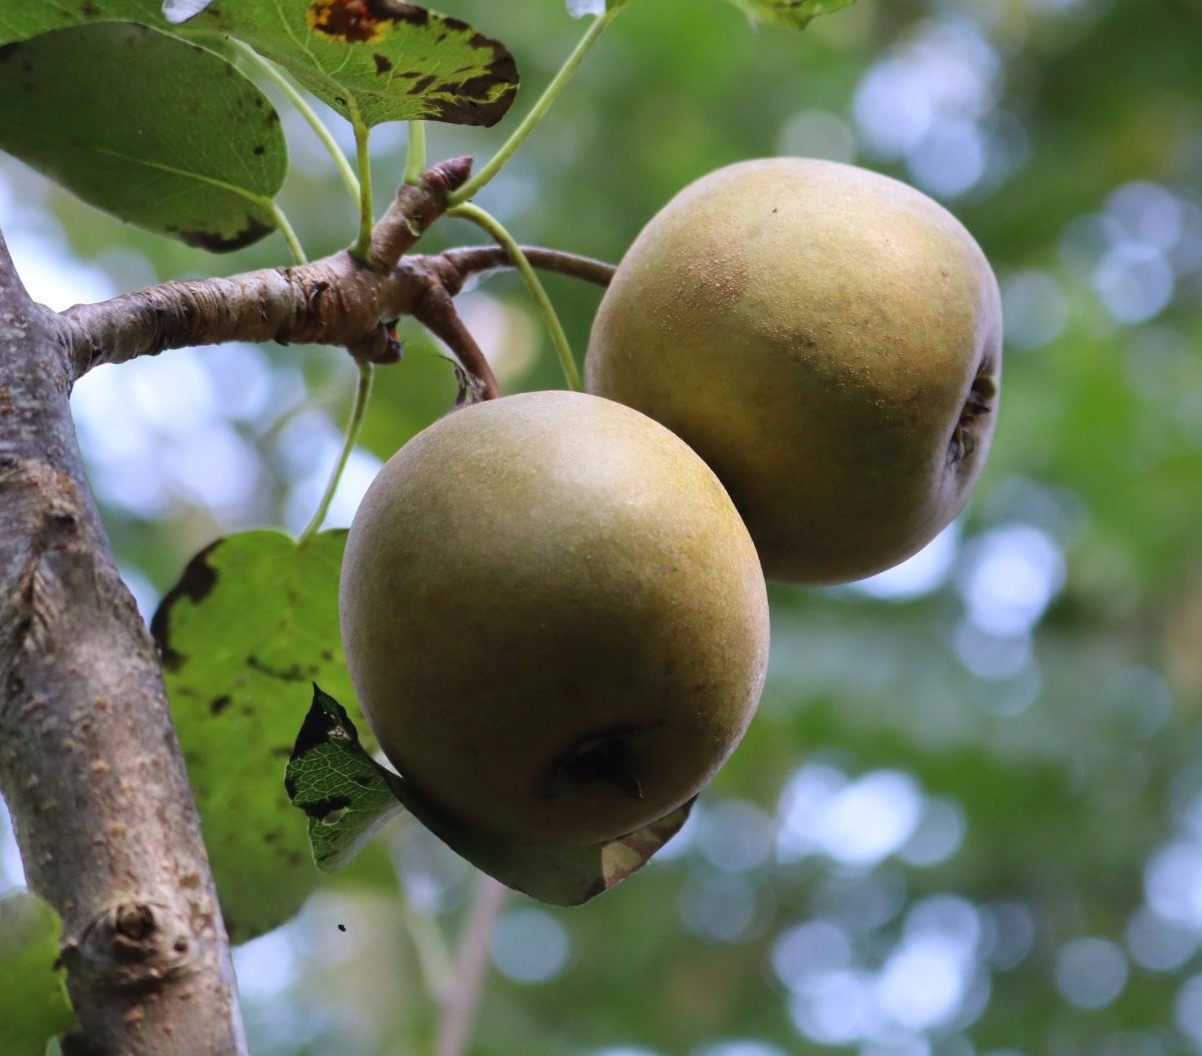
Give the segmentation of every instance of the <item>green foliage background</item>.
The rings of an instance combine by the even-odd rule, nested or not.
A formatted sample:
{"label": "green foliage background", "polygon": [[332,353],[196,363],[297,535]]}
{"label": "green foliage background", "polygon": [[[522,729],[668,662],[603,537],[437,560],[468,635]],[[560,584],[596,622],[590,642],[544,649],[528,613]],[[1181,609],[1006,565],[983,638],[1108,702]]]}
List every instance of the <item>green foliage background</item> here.
{"label": "green foliage background", "polygon": [[[631,0],[543,127],[481,199],[521,239],[615,260],[649,216],[685,183],[722,163],[779,152],[832,155],[905,177],[941,196],[979,238],[1003,282],[1010,337],[996,445],[974,503],[912,586],[774,591],[774,656],[766,700],[746,740],[676,844],[639,875],[583,908],[550,911],[514,896],[502,918],[471,1053],[739,1056],[845,1052],[876,1056],[1159,1056],[1202,1051],[1202,531],[1202,9],[1187,0],[1150,6],[1133,0],[863,0],[796,33],[760,26],[720,0]],[[81,436],[119,556],[149,606],[197,549],[235,528],[304,524],[355,374],[337,351],[271,348],[169,353],[153,363],[102,369],[80,383],[77,402],[139,408],[159,455],[129,455],[81,411]],[[255,1053],[369,1056],[427,1052],[449,950],[475,885],[471,873],[420,830],[399,824],[310,901],[296,922],[238,953]],[[279,235],[222,259],[121,226],[5,161],[9,211],[0,218],[17,251],[39,239],[106,273],[116,291],[163,279],[285,262]],[[508,45],[522,72],[519,113],[552,75],[583,27],[551,0],[448,0],[441,7]],[[407,361],[381,371],[362,444],[380,460],[451,404],[454,375],[416,328],[406,324]],[[509,391],[561,385],[553,356],[515,278],[502,274],[467,296],[466,311]],[[313,257],[347,244],[354,213],[300,122],[284,119],[296,167],[280,199]],[[218,406],[193,425],[223,439],[201,458],[154,417],[157,391],[166,406],[201,378]],[[517,118],[489,130],[429,126],[431,159],[467,152],[486,159]],[[546,280],[579,355],[599,291],[553,277]],[[403,164],[403,125],[376,129],[376,185],[392,187]],[[465,224],[444,220],[420,248],[479,240]],[[980,153],[980,178],[955,186]],[[43,205],[55,222],[24,213]]]}

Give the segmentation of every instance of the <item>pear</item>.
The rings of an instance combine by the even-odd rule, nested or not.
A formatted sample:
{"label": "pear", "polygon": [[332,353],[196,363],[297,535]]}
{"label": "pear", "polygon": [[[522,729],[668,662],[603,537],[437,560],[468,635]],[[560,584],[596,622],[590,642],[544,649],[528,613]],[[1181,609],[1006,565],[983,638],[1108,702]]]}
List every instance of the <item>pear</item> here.
{"label": "pear", "polygon": [[349,531],[340,584],[340,618],[346,659],[360,703],[385,755],[418,792],[459,822],[516,843],[583,846],[625,835],[663,817],[698,794],[740,741],[759,699],[766,667],[769,627],[765,584],[753,542],[728,495],[706,464],[670,431],[637,411],[585,393],[554,391],[502,397],[455,411],[418,434],[388,461],[368,490]]}
{"label": "pear", "polygon": [[768,578],[796,583],[829,584],[861,578],[892,566],[919,550],[961,511],[977,479],[993,434],[1001,361],[1002,327],[998,284],[974,238],[945,208],[909,185],[861,168],[823,160],[772,157],[730,165],[693,182],[652,218],[625,254],[594,320],[585,366],[586,389],[638,409],[674,430],[708,462],[726,486],[752,533]]}

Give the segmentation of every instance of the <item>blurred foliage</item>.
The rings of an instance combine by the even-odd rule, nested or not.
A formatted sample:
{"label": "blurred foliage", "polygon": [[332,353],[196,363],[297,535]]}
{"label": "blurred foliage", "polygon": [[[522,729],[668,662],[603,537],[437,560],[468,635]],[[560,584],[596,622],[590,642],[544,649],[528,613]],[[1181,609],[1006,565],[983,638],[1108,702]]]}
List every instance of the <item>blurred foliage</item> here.
{"label": "blurred foliage", "polygon": [[[776,589],[770,686],[752,731],[679,836],[644,872],[584,908],[549,911],[513,895],[497,924],[472,1054],[738,1056],[849,1052],[870,1056],[1163,1056],[1202,1051],[1202,381],[1202,9],[1185,0],[895,0],[864,0],[797,33],[760,26],[720,0],[632,0],[544,124],[480,200],[521,239],[615,260],[648,217],[686,182],[728,161],[783,152],[838,157],[902,176],[943,200],[976,233],[1002,280],[1009,338],[997,441],[978,494],[960,522],[911,564],[866,584],[831,590]],[[305,524],[335,453],[355,374],[336,350],[242,348],[181,353],[93,373],[76,390],[81,439],[120,559],[149,606],[199,547],[236,528]],[[473,888],[472,872],[417,827],[400,825],[309,902],[295,922],[240,949],[238,959],[255,1053],[369,1056],[426,1052]],[[0,219],[20,266],[35,270],[35,247],[104,273],[113,291],[213,270],[214,259],[101,216],[6,162]],[[583,29],[554,0],[446,0],[440,8],[507,44],[523,76],[513,115],[492,130],[430,126],[431,159],[467,152],[486,159],[546,83]],[[405,323],[406,361],[381,371],[341,518],[353,507],[352,484],[454,400],[454,374],[419,328]],[[460,300],[509,391],[561,385],[547,342],[514,276],[495,275]],[[355,214],[302,124],[284,113],[295,167],[279,199],[314,257],[351,241]],[[600,291],[552,276],[546,284],[581,355]],[[394,185],[404,162],[404,126],[382,125],[373,132],[375,185]],[[219,262],[222,271],[282,263],[287,254],[278,234]],[[450,219],[423,240],[425,252],[479,237]],[[64,265],[41,297],[80,300]]]}
{"label": "blurred foliage", "polygon": [[5,1028],[0,1035],[0,1056],[41,1056],[50,1038],[69,1029],[74,1020],[65,984],[65,972],[59,960],[60,920],[51,908],[38,897],[27,892],[14,892],[0,898],[0,1016]]}

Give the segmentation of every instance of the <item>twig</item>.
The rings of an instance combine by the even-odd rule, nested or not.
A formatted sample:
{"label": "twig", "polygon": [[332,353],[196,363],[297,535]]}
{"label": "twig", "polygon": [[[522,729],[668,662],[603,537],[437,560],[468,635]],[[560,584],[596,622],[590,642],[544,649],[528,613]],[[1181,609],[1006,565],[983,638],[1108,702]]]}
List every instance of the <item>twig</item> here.
{"label": "twig", "polygon": [[[599,260],[547,248],[510,245],[460,247],[430,256],[409,253],[426,230],[447,211],[448,196],[470,172],[470,158],[456,158],[433,166],[418,185],[403,184],[372,232],[369,266],[360,263],[346,250],[309,263],[192,281],[171,281],[94,304],[76,305],[61,313],[77,379],[98,364],[123,362],[169,349],[234,341],[322,344],[345,347],[362,362],[393,363],[400,355],[389,326],[402,316],[424,313],[442,328],[437,333],[459,353],[463,345],[440,319],[439,298],[457,294],[471,275],[508,266],[519,268],[528,284],[532,283],[531,266],[606,286],[615,268]],[[472,366],[474,355],[467,349],[464,364],[479,379],[488,376]]]}
{"label": "twig", "polygon": [[[412,254],[401,259],[388,275],[358,265],[345,251],[297,267],[261,270],[223,278],[168,282],[94,304],[76,305],[63,312],[78,377],[101,363],[118,363],[172,349],[234,341],[320,344],[347,347],[361,360],[378,363],[395,362],[399,353],[382,324],[412,314],[433,286],[440,285],[453,297],[472,275],[513,265],[505,249],[497,245],[455,248],[433,256]],[[612,265],[542,247],[522,247],[534,267],[605,285],[613,274]]]}
{"label": "twig", "polygon": [[441,285],[433,285],[413,308],[412,315],[436,336],[446,343],[462,368],[472,391],[468,395],[469,402],[495,398],[502,394],[492,369],[474,337],[464,324],[455,307],[451,294]]}
{"label": "twig", "polygon": [[373,267],[364,267],[345,250],[305,265],[248,272],[230,277],[166,283],[95,304],[73,306],[61,314],[67,324],[77,377],[100,363],[115,363],[173,348],[234,341],[331,344],[346,347],[357,357],[373,363],[395,360],[398,353],[383,324],[408,313],[425,291],[421,269],[393,267],[445,210],[447,190],[468,173],[468,159],[455,159],[433,168],[420,186],[404,185],[374,230],[372,240]]}
{"label": "twig", "polygon": [[406,252],[414,246],[424,231],[446,211],[449,194],[468,177],[471,167],[471,157],[459,157],[439,163],[426,172],[417,186],[402,182],[393,201],[372,230],[370,254],[372,267],[380,273],[388,273]]}
{"label": "twig", "polygon": [[473,902],[463,929],[452,979],[440,1002],[441,1012],[436,1042],[436,1056],[461,1056],[470,1037],[488,966],[493,930],[509,891],[497,881],[480,873]]}
{"label": "twig", "polygon": [[[557,273],[604,287],[609,285],[616,270],[615,266],[593,258],[543,247],[521,246],[522,251],[531,265],[538,269]],[[441,256],[464,276],[516,266],[504,247],[499,245],[458,247],[444,251]]]}

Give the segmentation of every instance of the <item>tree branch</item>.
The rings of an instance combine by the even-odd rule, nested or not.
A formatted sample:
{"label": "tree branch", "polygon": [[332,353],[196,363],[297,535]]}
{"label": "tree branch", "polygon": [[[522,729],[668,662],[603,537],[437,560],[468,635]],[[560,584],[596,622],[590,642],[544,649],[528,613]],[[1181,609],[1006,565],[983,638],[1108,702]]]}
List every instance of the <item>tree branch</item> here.
{"label": "tree branch", "polygon": [[28,299],[0,235],[0,786],[9,805],[29,884],[57,910],[64,924],[62,952],[79,1029],[64,1041],[64,1052],[104,1056],[240,1056],[245,1050],[228,946],[181,754],[171,725],[156,650],[132,598],[122,582],[83,475],[67,401],[76,373],[68,328],[57,316]]}
{"label": "tree branch", "polygon": [[[470,276],[512,265],[502,246],[458,247],[433,256],[403,255],[445,205],[445,173],[441,183],[431,176],[421,189],[406,185],[380,221],[372,240],[373,258],[380,268],[364,268],[346,250],[304,265],[255,271],[223,278],[168,282],[98,303],[74,306],[63,312],[77,378],[100,363],[117,363],[175,348],[234,341],[321,344],[346,347],[358,358],[375,363],[395,362],[400,353],[386,326],[405,314],[420,318],[433,301],[457,294]],[[611,280],[615,267],[598,260],[541,247],[522,247],[533,266],[605,286]]]}
{"label": "tree branch", "polygon": [[462,933],[453,973],[446,989],[438,998],[441,1012],[435,1044],[437,1056],[461,1056],[467,1047],[489,964],[489,956],[494,928],[508,895],[508,889],[491,877],[481,873],[477,877],[477,887]]}

